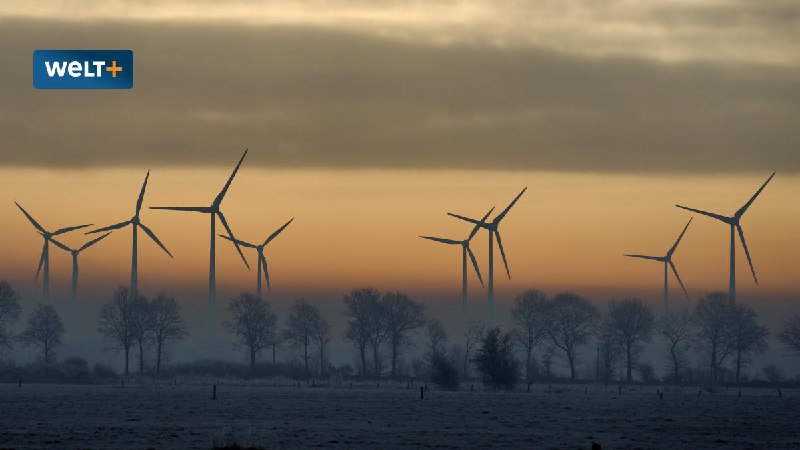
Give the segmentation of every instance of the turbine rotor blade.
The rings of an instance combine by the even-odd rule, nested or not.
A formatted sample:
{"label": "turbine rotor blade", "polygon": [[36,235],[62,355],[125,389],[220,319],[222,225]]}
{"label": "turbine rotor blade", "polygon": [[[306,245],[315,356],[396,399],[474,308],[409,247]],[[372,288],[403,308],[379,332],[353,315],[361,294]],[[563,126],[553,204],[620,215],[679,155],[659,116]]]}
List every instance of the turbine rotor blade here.
{"label": "turbine rotor blade", "polygon": [[268,290],[269,291],[271,291],[269,272],[268,265],[263,253],[259,251],[259,258],[263,267],[264,271],[264,274]]}
{"label": "turbine rotor blade", "polygon": [[454,240],[452,239],[440,238],[428,236],[418,236],[421,237],[421,238],[441,243],[454,245],[456,244],[460,245],[463,243],[460,241]]}
{"label": "turbine rotor blade", "polygon": [[659,261],[663,262],[665,258],[661,257],[651,256],[646,255],[632,254],[623,254],[623,256],[635,258],[636,258]]}
{"label": "turbine rotor blade", "polygon": [[111,234],[111,232],[102,235],[88,242],[81,246],[78,250],[78,252],[80,252],[90,247],[103,239]]}
{"label": "turbine rotor blade", "polygon": [[737,224],[736,227],[742,244],[749,264],[749,266],[755,282],[758,286],[758,281],[756,275],[749,250],[745,240],[745,238],[742,227]]}
{"label": "turbine rotor blade", "polygon": [[[476,224],[469,235],[466,240],[469,241],[476,235],[478,231],[481,227],[481,225],[477,224]],[[485,223],[485,222],[488,217],[493,211],[496,208],[492,207],[483,217],[480,221]]]}
{"label": "turbine rotor blade", "polygon": [[257,246],[253,244],[237,239],[232,240],[229,236],[221,234],[218,234],[218,236],[231,242],[236,241],[239,245],[250,248],[257,248]]}
{"label": "turbine rotor blade", "polygon": [[247,155],[248,149],[246,149],[243,154],[223,188],[214,200],[214,204],[218,205],[224,197],[226,193],[241,165],[246,155]]}
{"label": "turbine rotor blade", "polygon": [[473,267],[482,287],[485,287],[476,258],[474,254],[471,249],[467,246],[467,251],[472,263]]}
{"label": "turbine rotor blade", "polygon": [[80,225],[68,227],[65,227],[57,230],[50,235],[54,236],[66,233],[71,231],[88,227],[94,224],[83,224],[85,225]]}
{"label": "turbine rotor blade", "polygon": [[494,218],[493,222],[497,224],[498,223],[502,220],[514,205],[525,192],[528,188],[526,186],[512,201],[500,214]]}
{"label": "turbine rotor blade", "polygon": [[150,171],[148,170],[141,189],[136,205],[135,216],[138,217],[141,209],[146,188],[148,182],[149,176]]}
{"label": "turbine rotor blade", "polygon": [[777,173],[773,172],[764,183],[746,203],[735,213],[735,217],[741,217],[752,204],[775,175]]}
{"label": "turbine rotor blade", "polygon": [[282,226],[274,232],[266,239],[262,245],[266,246],[269,243],[283,231],[289,224],[293,222],[294,218],[292,218],[288,221]]}
{"label": "turbine rotor blade", "polygon": [[687,300],[691,300],[688,293],[677,271],[675,264],[671,261],[669,261],[669,264],[683,291],[686,296]]}
{"label": "turbine rotor blade", "polygon": [[693,219],[694,218],[690,218],[683,230],[673,245],[670,249],[666,255],[671,256],[679,244]]}
{"label": "turbine rotor blade", "polygon": [[151,207],[148,209],[161,210],[186,211],[206,213],[212,213],[213,209],[209,207],[194,207],[172,206],[157,206],[155,207]]}
{"label": "turbine rotor blade", "polygon": [[35,277],[35,280],[38,280],[38,277],[42,268],[44,262],[46,249],[47,247],[47,241],[46,239],[43,245],[42,250]]}
{"label": "turbine rotor blade", "polygon": [[727,217],[719,214],[709,212],[680,205],[674,205],[679,208],[694,212],[703,215],[714,218],[723,222],[727,223],[731,223],[732,218]]}
{"label": "turbine rotor blade", "polygon": [[480,226],[484,228],[487,228],[487,224],[483,222],[463,216],[456,214],[450,213],[446,213],[451,216]]}
{"label": "turbine rotor blade", "polygon": [[51,238],[50,241],[55,245],[63,250],[71,253],[72,251],[73,250],[62,243],[56,240]]}
{"label": "turbine rotor blade", "polygon": [[495,230],[495,234],[498,246],[500,250],[501,254],[507,274],[508,278],[511,279],[509,268],[504,250],[504,249],[499,231]]}
{"label": "turbine rotor blade", "polygon": [[147,226],[140,222],[139,225],[152,240],[163,250],[171,257],[174,257],[171,253],[165,246]]}
{"label": "turbine rotor blade", "polygon": [[26,217],[36,229],[43,233],[46,233],[46,230],[27,212],[19,203],[15,202],[15,204],[23,213]]}
{"label": "turbine rotor blade", "polygon": [[244,255],[225,218],[222,212],[220,210],[216,213],[227,232],[240,256],[248,269],[249,271],[250,267],[246,259]]}
{"label": "turbine rotor blade", "polygon": [[131,222],[132,221],[128,220],[119,223],[101,228],[87,232],[87,233],[84,234],[93,234],[101,232],[114,230],[117,229],[122,228],[130,224]]}

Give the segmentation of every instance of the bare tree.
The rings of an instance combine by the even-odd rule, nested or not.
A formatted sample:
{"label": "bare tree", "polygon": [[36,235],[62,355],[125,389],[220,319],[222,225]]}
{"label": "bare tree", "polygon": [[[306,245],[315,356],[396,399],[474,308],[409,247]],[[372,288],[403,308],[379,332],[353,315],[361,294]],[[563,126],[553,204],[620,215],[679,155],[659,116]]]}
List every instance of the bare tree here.
{"label": "bare tree", "polygon": [[381,301],[383,308],[384,325],[387,332],[391,355],[391,378],[396,377],[397,361],[403,347],[407,342],[407,333],[425,325],[424,308],[422,304],[413,301],[405,294],[398,292],[385,293]]}
{"label": "bare tree", "polygon": [[51,363],[56,348],[62,344],[65,331],[63,323],[55,308],[51,305],[47,304],[38,304],[35,308],[27,323],[26,329],[20,334],[19,338],[22,343],[27,346],[34,346],[38,348],[42,351],[42,356],[45,363]]}
{"label": "bare tree", "polygon": [[464,335],[465,342],[463,360],[463,378],[466,379],[469,375],[468,367],[472,352],[481,340],[486,328],[485,324],[478,320],[473,319],[470,320]]}
{"label": "bare tree", "polygon": [[768,331],[766,327],[762,326],[757,323],[757,315],[753,308],[743,305],[738,304],[733,306],[731,313],[730,345],[732,346],[732,353],[734,358],[735,378],[737,385],[740,380],[741,370],[751,362],[753,354],[765,351],[767,348],[767,341]]}
{"label": "bare tree", "polygon": [[593,330],[594,325],[598,315],[597,309],[584,298],[576,294],[570,293],[559,293],[548,303],[547,312],[547,334],[553,345],[563,351],[568,361],[570,368],[570,380],[576,380],[576,365],[577,351],[579,346],[586,343]]}
{"label": "bare tree", "polygon": [[14,322],[18,320],[21,312],[21,308],[19,303],[20,297],[18,293],[14,290],[8,282],[4,280],[0,280],[0,348],[10,348],[13,343],[12,334],[8,328]]}
{"label": "bare tree", "polygon": [[152,312],[150,301],[144,295],[137,295],[132,299],[131,308],[132,318],[131,323],[133,336],[139,352],[139,374],[143,373],[145,362],[144,356],[146,347],[152,344],[154,336],[154,316]]}
{"label": "bare tree", "polygon": [[800,355],[800,315],[794,315],[787,319],[781,331],[778,335],[778,339],[787,347],[792,351]]}
{"label": "bare tree", "polygon": [[161,291],[151,303],[151,307],[153,318],[153,333],[156,349],[156,373],[160,373],[160,369],[162,360],[162,354],[170,343],[180,341],[186,339],[189,335],[189,330],[180,312],[180,307],[177,301],[172,297]]}
{"label": "bare tree", "polygon": [[492,386],[511,390],[518,379],[518,369],[519,363],[514,355],[514,341],[510,333],[503,332],[498,326],[487,330],[483,335],[480,346],[477,351],[473,360],[477,369]]}
{"label": "bare tree", "polygon": [[383,372],[381,348],[387,336],[389,331],[386,325],[386,318],[384,305],[382,301],[371,303],[369,311],[370,317],[368,331],[368,338],[371,348],[373,360],[373,366],[375,379],[379,380]]}
{"label": "bare tree", "polygon": [[297,299],[292,306],[287,317],[286,329],[283,334],[284,338],[292,348],[302,348],[303,352],[304,369],[305,377],[310,376],[309,367],[309,355],[308,350],[321,319],[321,315],[317,307],[308,303],[307,299]]}
{"label": "bare tree", "polygon": [[718,380],[720,368],[733,349],[731,345],[732,317],[733,306],[729,302],[727,294],[720,292],[712,292],[703,297],[696,305],[693,314],[693,320],[695,327],[695,340],[697,347],[707,355],[710,370],[709,379],[712,388]]}
{"label": "bare tree", "polygon": [[345,295],[343,301],[345,308],[344,314],[347,318],[347,324],[344,335],[345,340],[352,343],[357,347],[359,354],[359,361],[361,365],[361,376],[367,376],[367,367],[366,352],[370,341],[369,339],[372,326],[373,312],[375,304],[379,302],[380,296],[379,292],[372,288],[362,288],[356,289]]}
{"label": "bare tree", "polygon": [[331,328],[329,322],[321,315],[320,315],[313,328],[312,340],[317,350],[319,358],[319,364],[320,376],[325,376],[328,371],[326,368],[327,360],[327,348],[331,340]]}
{"label": "bare tree", "polygon": [[250,293],[243,293],[229,302],[228,309],[231,319],[222,323],[224,327],[235,337],[235,345],[245,348],[248,354],[251,372],[255,369],[256,356],[270,345],[272,335],[275,331],[276,323],[276,316],[271,310],[267,302]]}
{"label": "bare tree", "polygon": [[134,301],[131,297],[128,288],[120,287],[113,294],[109,301],[101,307],[98,316],[98,332],[110,349],[124,352],[125,360],[125,374],[129,375],[129,361],[130,349],[135,342],[133,321],[134,315],[132,310]]}
{"label": "bare tree", "polygon": [[607,314],[611,330],[616,336],[616,341],[620,346],[626,358],[626,381],[632,382],[632,372],[636,358],[641,351],[643,342],[649,342],[654,323],[654,317],[651,309],[640,300],[635,298],[629,298],[618,302],[612,299]]}
{"label": "bare tree", "polygon": [[283,341],[281,334],[277,332],[272,332],[270,338],[269,346],[271,349],[271,358],[273,367],[276,363],[277,349],[282,345]]}
{"label": "bare tree", "polygon": [[513,333],[516,342],[522,347],[525,352],[525,365],[526,381],[531,382],[531,367],[534,349],[547,337],[547,331],[545,315],[548,300],[544,293],[535,289],[531,289],[524,292],[515,299],[513,307],[511,311],[511,318],[515,325]]}
{"label": "bare tree", "polygon": [[687,366],[686,353],[691,346],[690,342],[692,329],[691,317],[687,311],[679,312],[666,312],[660,319],[657,324],[658,331],[667,343],[669,352],[670,368],[674,383],[680,383],[680,370]]}
{"label": "bare tree", "polygon": [[619,338],[614,325],[610,318],[607,315],[600,319],[595,329],[595,333],[598,341],[598,351],[596,372],[598,377],[607,385],[612,381],[615,375],[617,363],[617,359],[621,351],[621,346],[619,343]]}
{"label": "bare tree", "polygon": [[429,360],[436,355],[444,353],[445,345],[449,338],[448,334],[441,320],[437,319],[428,320],[427,330],[428,340],[428,351],[426,356]]}

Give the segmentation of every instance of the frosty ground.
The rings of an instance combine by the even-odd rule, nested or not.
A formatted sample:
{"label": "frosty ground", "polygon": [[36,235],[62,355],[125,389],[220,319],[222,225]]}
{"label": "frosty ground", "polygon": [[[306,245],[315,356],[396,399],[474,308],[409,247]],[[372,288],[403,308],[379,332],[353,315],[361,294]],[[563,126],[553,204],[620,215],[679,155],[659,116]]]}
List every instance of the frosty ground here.
{"label": "frosty ground", "polygon": [[[530,392],[428,391],[421,401],[418,385],[408,391],[405,385],[312,388],[278,387],[263,385],[218,385],[218,399],[211,399],[211,385],[162,383],[121,387],[106,385],[0,385],[0,448],[128,448],[132,449],[163,448],[209,449],[216,445],[234,444],[264,448],[471,448],[591,448],[592,441],[601,444],[603,449],[668,448],[736,449],[755,448],[800,448],[800,440],[796,420],[800,413],[800,391],[784,390],[781,398],[771,389],[743,389],[741,399],[736,388],[698,396],[698,388],[626,387],[620,396],[617,386],[552,386],[533,386]],[[665,390],[664,398],[659,400],[656,389]]]}

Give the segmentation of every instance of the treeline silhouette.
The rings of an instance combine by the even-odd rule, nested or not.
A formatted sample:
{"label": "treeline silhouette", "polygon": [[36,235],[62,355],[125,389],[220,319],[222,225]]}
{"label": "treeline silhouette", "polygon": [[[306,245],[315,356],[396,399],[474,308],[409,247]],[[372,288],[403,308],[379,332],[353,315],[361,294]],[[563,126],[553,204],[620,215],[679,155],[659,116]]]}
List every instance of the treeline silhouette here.
{"label": "treeline silhouette", "polygon": [[[601,310],[580,295],[563,291],[551,297],[534,288],[516,296],[506,326],[492,326],[471,319],[458,336],[451,336],[441,320],[427,317],[425,306],[399,291],[382,293],[373,288],[356,288],[343,296],[344,341],[353,346],[353,364],[332,365],[328,350],[335,333],[318,307],[303,297],[294,301],[282,325],[269,302],[251,293],[243,293],[228,301],[228,318],[220,323],[233,340],[234,347],[245,355],[245,363],[209,359],[166,365],[167,350],[190,336],[178,302],[165,292],[151,299],[121,286],[97,312],[97,331],[107,350],[122,355],[125,375],[130,375],[133,356],[139,376],[165,377],[190,376],[253,378],[283,377],[297,381],[326,384],[350,381],[382,380],[430,382],[442,389],[457,389],[467,382],[477,382],[496,389],[512,389],[519,383],[566,381],[668,383],[714,386],[724,383],[767,382],[773,384],[786,382],[782,369],[772,364],[762,368],[758,377],[747,375],[754,356],[767,350],[769,330],[760,324],[753,308],[731,303],[725,293],[713,292],[702,297],[690,308],[657,314],[638,298],[611,300]],[[57,355],[67,332],[56,308],[49,304],[36,304],[19,334],[12,330],[22,315],[19,294],[5,281],[0,281],[0,348],[7,350],[17,343],[38,352],[37,362],[18,367],[7,357],[0,365],[0,380],[7,382],[27,381],[92,383],[113,381],[120,376],[113,368],[74,357],[58,360]],[[800,314],[787,318],[776,338],[791,351],[800,355]],[[653,364],[640,358],[646,344],[659,344],[665,376],[658,378]],[[559,357],[569,370],[566,377],[559,377],[552,366]]]}

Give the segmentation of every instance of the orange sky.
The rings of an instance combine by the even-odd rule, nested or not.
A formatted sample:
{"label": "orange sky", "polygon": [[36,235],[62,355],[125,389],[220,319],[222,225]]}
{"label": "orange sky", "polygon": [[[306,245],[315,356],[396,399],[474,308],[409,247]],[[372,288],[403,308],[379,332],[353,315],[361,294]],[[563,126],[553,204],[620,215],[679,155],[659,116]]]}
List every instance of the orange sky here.
{"label": "orange sky", "polygon": [[[458,297],[460,290],[460,250],[417,238],[421,234],[461,239],[470,227],[444,214],[449,211],[477,216],[493,205],[502,209],[524,185],[529,189],[501,226],[513,278],[509,281],[496,265],[496,288],[501,301],[530,285],[551,291],[567,289],[607,296],[637,293],[655,302],[660,294],[661,265],[621,257],[623,251],[659,255],[670,246],[691,214],[672,206],[680,203],[725,214],[733,213],[755,190],[769,174],[733,176],[651,176],[462,171],[270,170],[248,167],[246,160],[222,206],[238,238],[258,242],[291,217],[297,220],[267,248],[275,296],[319,293],[337,295],[359,285],[373,285],[383,289],[402,289],[418,295]],[[0,168],[0,248],[0,274],[25,293],[39,292],[33,278],[42,240],[13,204],[16,199],[48,229],[89,222],[103,226],[130,218],[146,169],[91,169],[86,171]],[[761,285],[757,289],[749,275],[741,248],[738,260],[739,291],[744,299],[757,293],[766,297],[799,293],[796,270],[800,261],[800,213],[794,197],[800,185],[798,176],[778,174],[742,220]],[[176,255],[173,261],[140,233],[140,288],[147,293],[162,289],[205,300],[208,265],[208,218],[202,214],[144,210],[141,218]],[[728,230],[722,224],[703,217],[696,217],[674,259],[691,295],[727,287]],[[156,169],[152,173],[144,205],[208,205],[222,186],[230,169]],[[83,291],[104,293],[129,281],[130,230],[120,230],[81,256],[81,279]],[[219,298],[255,287],[255,260],[252,252],[245,253],[254,269],[248,273],[227,241],[217,240]],[[53,297],[59,300],[69,296],[70,257],[54,247],[52,255]],[[472,244],[483,272],[487,271],[486,236],[482,231]],[[471,303],[483,303],[485,294],[470,273]],[[83,234],[73,233],[63,240],[76,246],[85,240]],[[673,300],[678,301],[678,286],[672,282]]]}

